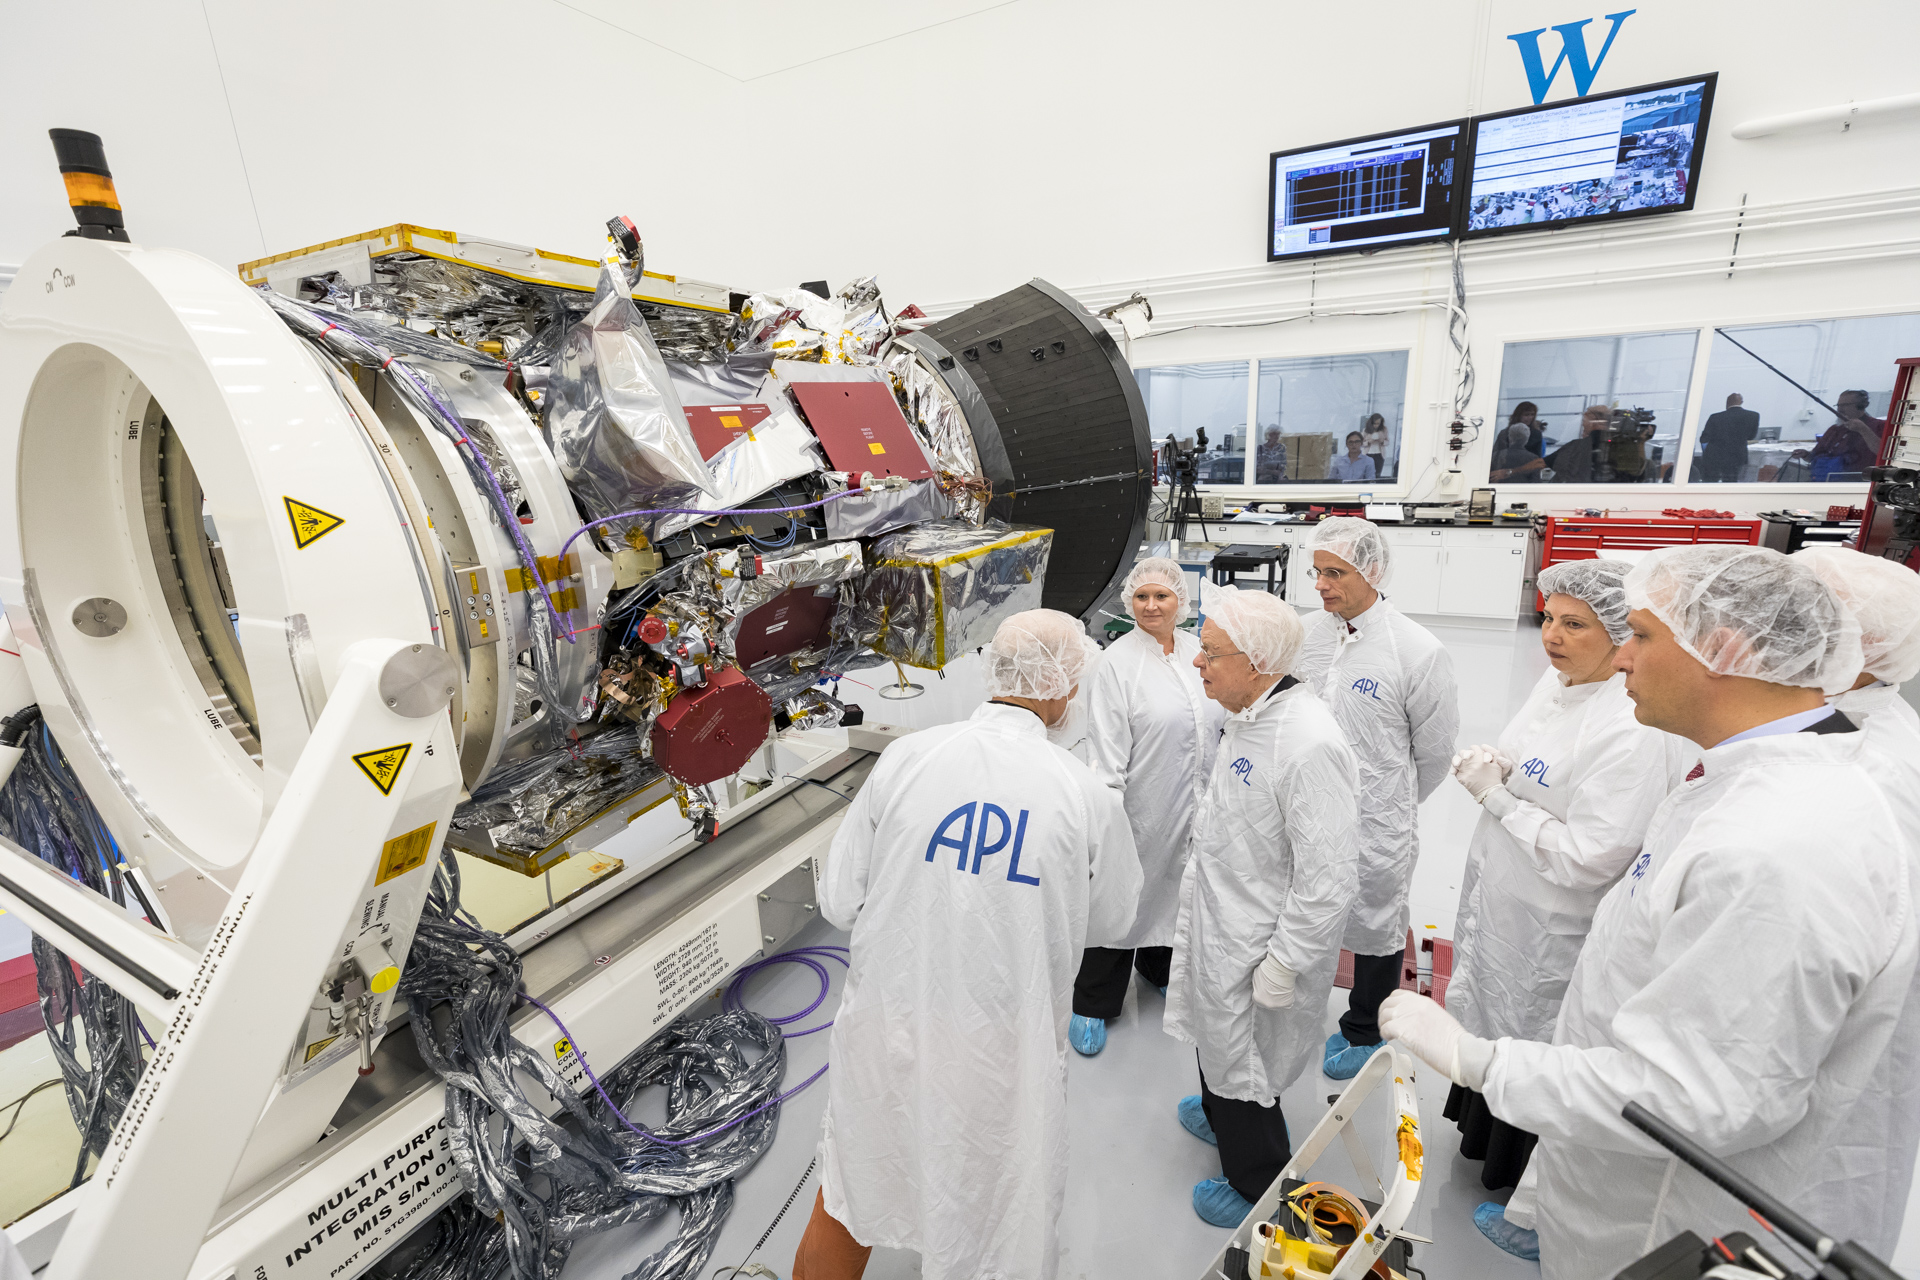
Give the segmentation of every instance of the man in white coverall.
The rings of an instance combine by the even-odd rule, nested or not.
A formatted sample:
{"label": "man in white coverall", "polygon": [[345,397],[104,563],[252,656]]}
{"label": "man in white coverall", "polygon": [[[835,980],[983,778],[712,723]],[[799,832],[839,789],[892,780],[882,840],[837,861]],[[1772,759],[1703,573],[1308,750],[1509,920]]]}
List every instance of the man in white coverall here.
{"label": "man in white coverall", "polygon": [[821,1156],[822,1190],[795,1258],[793,1280],[846,1280],[860,1275],[875,1244],[916,1251],[927,1280],[1047,1280],[1054,1275],[1067,1166],[1066,1055],[1071,993],[1083,946],[1120,939],[1133,922],[1142,876],[1120,796],[1048,737],[1096,650],[1077,618],[1036,609],[1006,619],[983,654],[988,702],[965,721],[921,731],[887,748],[849,809],[824,865],[818,896],[826,919],[851,932],[851,970],[833,1027]]}
{"label": "man in white coverall", "polygon": [[1207,692],[1229,713],[1200,808],[1182,884],[1164,1026],[1169,1035],[1197,1047],[1201,1092],[1181,1100],[1176,1112],[1183,1128],[1218,1147],[1223,1176],[1198,1183],[1191,1198],[1197,1215],[1217,1227],[1236,1226],[1284,1168],[1292,1152],[1279,1097],[1315,1055],[1338,960],[1340,931],[1356,889],[1356,760],[1328,709],[1288,673],[1300,648],[1303,627],[1291,605],[1263,592],[1203,587],[1202,649],[1195,659]]}
{"label": "man in white coverall", "polygon": [[1805,563],[1756,547],[1688,546],[1652,552],[1626,579],[1631,634],[1617,656],[1641,722],[1686,737],[1703,748],[1699,761],[1653,816],[1640,854],[1599,906],[1550,1043],[1472,1036],[1428,998],[1397,991],[1381,1007],[1382,1030],[1460,1084],[1483,1093],[1494,1116],[1541,1135],[1528,1172],[1538,1183],[1537,1247],[1546,1280],[1611,1276],[1684,1230],[1711,1238],[1748,1220],[1740,1204],[1623,1120],[1622,1107],[1635,1101],[1777,1197],[1811,1214],[1810,1193],[1821,1190],[1819,1227],[1844,1242],[1877,1224],[1885,1171],[1915,1158],[1910,1126],[1889,1133],[1872,1097],[1920,956],[1909,850],[1874,778],[1867,736],[1823,699],[1850,686],[1862,666],[1859,625]]}
{"label": "man in white coverall", "polygon": [[[1868,750],[1879,758],[1870,768],[1905,835],[1910,854],[1920,855],[1920,717],[1900,694],[1902,684],[1920,674],[1920,575],[1894,562],[1845,548],[1823,546],[1802,550],[1793,559],[1810,565],[1861,625],[1864,669],[1849,690],[1829,698],[1827,705],[1860,725]],[[1849,1198],[1860,1223],[1854,1238],[1880,1258],[1890,1257],[1898,1241],[1913,1176],[1915,1148],[1920,1142],[1920,981],[1910,988],[1890,1047],[1871,1086],[1860,1100],[1863,1113],[1846,1124],[1850,1131],[1887,1135],[1871,1152],[1833,1150],[1827,1154],[1802,1213],[1818,1225],[1834,1220]],[[1909,864],[1920,900],[1920,858]]]}
{"label": "man in white coverall", "polygon": [[1381,592],[1389,573],[1388,548],[1377,526],[1357,518],[1333,517],[1316,526],[1311,541],[1315,585],[1325,611],[1310,622],[1295,674],[1327,703],[1359,761],[1359,893],[1346,924],[1342,945],[1354,952],[1353,986],[1337,1033],[1327,1039],[1323,1068],[1334,1079],[1352,1079],[1382,1042],[1376,1019],[1380,1001],[1399,985],[1409,919],[1408,894],[1418,854],[1418,807],[1449,774],[1460,720],[1450,656],[1431,632],[1401,614]]}

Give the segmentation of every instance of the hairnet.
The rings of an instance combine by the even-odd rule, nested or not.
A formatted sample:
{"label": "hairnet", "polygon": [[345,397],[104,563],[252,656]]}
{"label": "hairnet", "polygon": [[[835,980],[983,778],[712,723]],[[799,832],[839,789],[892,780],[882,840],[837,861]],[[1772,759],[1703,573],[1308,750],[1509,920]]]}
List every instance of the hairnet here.
{"label": "hairnet", "polygon": [[1295,609],[1278,596],[1261,591],[1216,586],[1202,582],[1203,617],[1219,625],[1242,653],[1247,655],[1255,672],[1265,675],[1283,675],[1289,673],[1302,645],[1305,630]]}
{"label": "hairnet", "polygon": [[1039,609],[1017,613],[1001,623],[983,654],[987,697],[1013,697],[1045,700],[1068,697],[1099,651],[1078,619],[1055,610]]}
{"label": "hairnet", "polygon": [[1369,584],[1378,587],[1385,581],[1390,567],[1387,545],[1378,527],[1369,521],[1354,517],[1328,517],[1316,525],[1308,548],[1309,552],[1324,550],[1353,566]]}
{"label": "hairnet", "polygon": [[1137,563],[1124,581],[1122,594],[1123,606],[1131,617],[1133,610],[1133,596],[1140,586],[1149,583],[1162,585],[1177,597],[1179,607],[1174,619],[1175,624],[1191,616],[1191,602],[1186,573],[1178,562],[1165,557],[1152,557]]}
{"label": "hairnet", "polygon": [[1903,683],[1920,673],[1920,576],[1892,561],[1836,546],[1815,546],[1797,553],[1792,559],[1808,563],[1851,612],[1862,629],[1863,670],[1888,683]]}
{"label": "hairnet", "polygon": [[1764,548],[1723,545],[1670,547],[1652,552],[1629,572],[1624,585],[1629,608],[1650,610],[1669,628],[1682,648],[1715,673],[1792,686],[1818,688],[1830,695],[1848,689],[1863,666],[1859,625],[1809,564]]}
{"label": "hairnet", "polygon": [[1624,579],[1633,566],[1623,561],[1595,559],[1559,563],[1541,571],[1535,582],[1541,595],[1564,594],[1582,601],[1590,607],[1615,645],[1623,643],[1630,633],[1627,618],[1629,610],[1625,595]]}

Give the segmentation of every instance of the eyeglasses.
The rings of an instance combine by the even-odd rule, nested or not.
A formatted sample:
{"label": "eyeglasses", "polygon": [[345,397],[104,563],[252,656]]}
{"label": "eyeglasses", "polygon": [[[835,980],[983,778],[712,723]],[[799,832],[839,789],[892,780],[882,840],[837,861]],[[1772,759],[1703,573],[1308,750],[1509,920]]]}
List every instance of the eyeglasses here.
{"label": "eyeglasses", "polygon": [[1237,656],[1243,656],[1244,651],[1233,651],[1217,654],[1207,650],[1203,647],[1200,654],[1204,665],[1209,667],[1215,662],[1226,657]]}
{"label": "eyeglasses", "polygon": [[1334,568],[1328,568],[1324,569],[1313,566],[1308,566],[1306,571],[1310,578],[1325,578],[1330,581],[1337,581],[1351,571]]}

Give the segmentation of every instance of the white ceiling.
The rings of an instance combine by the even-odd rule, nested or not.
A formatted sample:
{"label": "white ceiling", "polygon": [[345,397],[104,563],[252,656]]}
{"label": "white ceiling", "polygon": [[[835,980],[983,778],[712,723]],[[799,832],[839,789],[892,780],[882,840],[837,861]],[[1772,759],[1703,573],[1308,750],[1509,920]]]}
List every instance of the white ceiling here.
{"label": "white ceiling", "polygon": [[730,0],[723,4],[668,4],[629,0],[554,0],[558,3],[737,81],[751,81],[1013,3],[1019,0],[815,0],[799,4],[786,0]]}

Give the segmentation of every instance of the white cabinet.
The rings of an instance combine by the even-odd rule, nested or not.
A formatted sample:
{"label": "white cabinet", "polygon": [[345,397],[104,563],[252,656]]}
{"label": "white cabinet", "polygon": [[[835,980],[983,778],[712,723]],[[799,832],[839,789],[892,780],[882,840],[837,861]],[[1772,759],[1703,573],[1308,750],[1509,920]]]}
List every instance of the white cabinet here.
{"label": "white cabinet", "polygon": [[1517,617],[1526,559],[1527,533],[1526,529],[1453,529],[1444,531],[1437,613],[1448,615],[1506,619]]}
{"label": "white cabinet", "polygon": [[[1508,622],[1519,616],[1529,534],[1526,528],[1387,526],[1381,532],[1389,547],[1392,569],[1385,592],[1399,610],[1408,614]],[[1320,607],[1311,572],[1310,527],[1250,525],[1223,525],[1211,530],[1219,541],[1290,546],[1286,599],[1303,609]],[[1241,575],[1243,586],[1264,575]]]}

